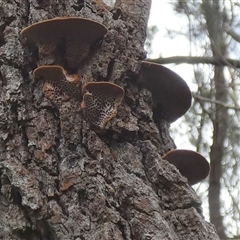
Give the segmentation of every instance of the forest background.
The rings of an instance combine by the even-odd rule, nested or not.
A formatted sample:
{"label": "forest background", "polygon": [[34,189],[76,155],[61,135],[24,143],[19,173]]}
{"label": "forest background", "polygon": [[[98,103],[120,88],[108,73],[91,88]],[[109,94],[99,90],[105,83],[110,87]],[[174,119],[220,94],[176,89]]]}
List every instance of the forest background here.
{"label": "forest background", "polygon": [[164,64],[183,77],[191,89],[194,101],[190,110],[185,116],[171,125],[171,133],[178,148],[190,149],[198,151],[206,157],[211,163],[212,170],[209,178],[205,181],[194,187],[203,200],[204,212],[208,220],[215,224],[220,238],[231,238],[240,239],[240,185],[239,176],[240,170],[239,161],[240,145],[239,114],[240,110],[239,91],[240,83],[239,79],[240,33],[240,4],[236,1],[209,0],[205,1],[163,1],[153,0],[149,22],[148,38],[146,42],[146,49],[148,53],[148,58],[156,62]]}

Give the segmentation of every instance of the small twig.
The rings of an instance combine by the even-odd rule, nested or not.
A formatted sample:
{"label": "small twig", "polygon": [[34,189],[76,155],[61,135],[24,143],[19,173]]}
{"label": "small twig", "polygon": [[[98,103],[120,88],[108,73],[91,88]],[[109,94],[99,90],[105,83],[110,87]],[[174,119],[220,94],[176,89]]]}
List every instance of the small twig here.
{"label": "small twig", "polygon": [[206,57],[188,56],[174,56],[172,57],[165,58],[149,59],[145,60],[147,61],[162,64],[168,64],[173,63],[178,64],[182,63],[195,64],[211,64],[217,66],[226,66],[236,68],[240,68],[240,61],[234,59],[226,58]]}
{"label": "small twig", "polygon": [[216,104],[226,108],[231,109],[238,110],[239,112],[240,108],[240,107],[230,106],[220,101],[207,98],[201,96],[194,93],[192,93],[192,96],[196,99],[206,102],[208,102]]}

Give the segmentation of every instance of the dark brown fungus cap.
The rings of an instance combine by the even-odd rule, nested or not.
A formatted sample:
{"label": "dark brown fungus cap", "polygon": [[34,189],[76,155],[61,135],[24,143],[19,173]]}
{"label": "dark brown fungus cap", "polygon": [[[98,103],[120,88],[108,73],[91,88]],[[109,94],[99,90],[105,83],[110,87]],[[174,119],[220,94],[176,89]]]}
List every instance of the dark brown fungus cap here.
{"label": "dark brown fungus cap", "polygon": [[104,128],[109,121],[116,116],[118,106],[120,105],[125,93],[124,89],[117,85],[112,83],[106,82],[90,82],[85,85],[82,90],[83,100],[81,104],[81,107],[83,110],[86,121],[91,125],[99,126],[100,128]]}
{"label": "dark brown fungus cap", "polygon": [[203,156],[198,153],[194,151],[188,150],[182,150],[176,149],[178,150],[172,150],[162,157],[164,159],[176,166],[180,173],[187,178],[190,185],[193,185],[198,183],[206,178],[209,174],[210,170],[210,166],[208,162]]}
{"label": "dark brown fungus cap", "polygon": [[80,78],[78,74],[69,75],[61,66],[55,65],[48,65],[44,66],[41,66],[34,70],[33,75],[35,80],[40,80],[44,81],[44,84],[43,91],[46,97],[51,101],[57,105],[59,104],[60,100],[66,100],[69,98],[67,97],[72,97],[80,101],[81,97],[81,82]]}
{"label": "dark brown fungus cap", "polygon": [[67,61],[69,67],[74,69],[78,67],[79,65],[89,54],[91,46],[97,43],[103,38],[107,31],[105,26],[95,21],[77,17],[61,17],[57,18],[46,20],[33,24],[23,29],[21,33],[21,37],[26,38],[28,44],[36,44],[39,50],[39,53],[47,55],[53,53],[56,49],[60,51],[64,50],[64,56]]}
{"label": "dark brown fungus cap", "polygon": [[140,79],[140,84],[152,93],[153,105],[153,113],[155,119],[164,119],[172,123],[185,114],[190,107],[192,98],[190,90],[188,86],[184,80],[177,74],[171,70],[161,65],[149,62],[143,61],[141,66]]}

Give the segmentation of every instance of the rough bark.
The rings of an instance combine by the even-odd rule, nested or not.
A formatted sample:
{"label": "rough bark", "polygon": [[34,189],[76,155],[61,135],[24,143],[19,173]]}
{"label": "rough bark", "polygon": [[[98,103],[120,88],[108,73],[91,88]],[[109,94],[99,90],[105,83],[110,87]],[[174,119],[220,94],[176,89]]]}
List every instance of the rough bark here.
{"label": "rough bark", "polygon": [[[143,49],[150,6],[150,0],[118,0],[111,11],[90,0],[86,5],[83,1],[63,0],[59,1],[25,0],[0,1],[1,20],[0,25],[0,105],[0,200],[0,239],[65,239],[137,239],[218,239],[213,226],[205,221],[201,212],[201,204],[199,198],[174,166],[161,159],[161,155],[175,147],[169,133],[169,123],[162,121],[156,126],[152,119],[151,96],[148,91],[138,88],[136,76],[139,70],[139,61],[146,57]],[[126,94],[124,101],[119,109],[117,117],[108,124],[104,132],[99,132],[89,128],[82,115],[79,102],[73,100],[64,103],[58,110],[42,95],[42,84],[33,81],[32,72],[38,65],[44,63],[47,59],[38,59],[37,54],[27,49],[19,40],[19,32],[29,24],[57,16],[80,16],[98,21],[106,25],[109,30],[97,52],[79,71],[84,83],[94,80],[104,80],[113,82],[125,88]]]}

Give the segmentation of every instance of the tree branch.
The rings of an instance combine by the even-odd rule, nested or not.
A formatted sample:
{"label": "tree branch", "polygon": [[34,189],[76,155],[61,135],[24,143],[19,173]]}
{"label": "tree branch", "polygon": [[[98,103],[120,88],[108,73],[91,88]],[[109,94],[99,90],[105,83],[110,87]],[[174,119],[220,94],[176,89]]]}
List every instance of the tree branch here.
{"label": "tree branch", "polygon": [[239,112],[240,108],[240,107],[230,106],[220,101],[207,98],[201,96],[195,93],[192,93],[192,96],[196,99],[200,100],[201,101],[207,102],[214,103],[223,107],[230,109],[238,110]]}
{"label": "tree branch", "polygon": [[224,28],[227,33],[236,41],[240,43],[240,35],[233,30],[230,26],[226,25],[225,24]]}
{"label": "tree branch", "polygon": [[201,57],[183,56],[172,56],[174,57],[163,58],[151,59],[147,59],[147,61],[162,64],[167,64],[174,63],[178,64],[182,63],[195,64],[211,64],[217,66],[226,66],[236,68],[240,68],[240,61],[228,58],[224,58],[208,57]]}

